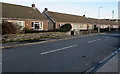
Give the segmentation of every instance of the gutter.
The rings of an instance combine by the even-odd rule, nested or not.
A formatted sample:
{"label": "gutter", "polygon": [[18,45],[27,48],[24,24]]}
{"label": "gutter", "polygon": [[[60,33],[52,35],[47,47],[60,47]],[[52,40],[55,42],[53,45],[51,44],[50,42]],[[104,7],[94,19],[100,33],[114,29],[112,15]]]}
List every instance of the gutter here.
{"label": "gutter", "polygon": [[5,17],[1,18],[0,19],[5,20],[38,20],[43,21],[47,21],[49,20],[45,20],[35,19],[31,19],[19,18],[3,18]]}

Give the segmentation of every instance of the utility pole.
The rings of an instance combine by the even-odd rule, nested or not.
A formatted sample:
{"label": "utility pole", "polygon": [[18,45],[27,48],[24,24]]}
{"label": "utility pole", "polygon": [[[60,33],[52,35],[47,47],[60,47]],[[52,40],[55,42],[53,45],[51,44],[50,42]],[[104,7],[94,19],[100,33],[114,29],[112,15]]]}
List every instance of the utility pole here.
{"label": "utility pole", "polygon": [[112,19],[114,19],[114,9],[112,12]]}
{"label": "utility pole", "polygon": [[[113,21],[114,17],[114,9],[112,12],[112,17],[111,21]],[[109,25],[109,31],[111,31],[111,25]]]}
{"label": "utility pole", "polygon": [[100,32],[100,8],[104,8],[103,7],[99,7],[98,10],[98,35]]}

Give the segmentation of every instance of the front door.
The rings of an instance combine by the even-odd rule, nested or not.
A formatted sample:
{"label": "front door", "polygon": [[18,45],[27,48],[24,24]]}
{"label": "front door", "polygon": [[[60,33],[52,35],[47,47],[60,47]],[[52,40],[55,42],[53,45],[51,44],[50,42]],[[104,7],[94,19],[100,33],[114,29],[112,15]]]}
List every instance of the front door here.
{"label": "front door", "polygon": [[74,31],[71,31],[71,35],[74,35]]}

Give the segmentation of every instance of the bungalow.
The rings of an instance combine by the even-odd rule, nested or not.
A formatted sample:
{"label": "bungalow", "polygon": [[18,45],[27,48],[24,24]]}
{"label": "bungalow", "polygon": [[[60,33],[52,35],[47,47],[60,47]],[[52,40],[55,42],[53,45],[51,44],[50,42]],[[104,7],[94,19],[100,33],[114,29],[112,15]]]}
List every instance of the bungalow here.
{"label": "bungalow", "polygon": [[[111,27],[113,29],[118,29],[119,27],[118,22],[106,20],[105,19],[101,19],[97,20],[99,19],[87,18],[96,24],[95,25],[94,27],[98,28],[99,25],[100,29],[104,29],[109,28],[109,31],[111,31]],[[99,22],[99,23],[98,24],[98,22]]]}
{"label": "bungalow", "polygon": [[71,24],[72,28],[70,32],[70,34],[79,34],[80,32],[80,30],[94,30],[94,24],[84,16],[73,15],[69,14],[62,13],[49,11],[48,10],[46,7],[44,11],[43,12],[43,13],[49,20],[49,28],[52,29],[59,29],[62,25],[67,24]]}
{"label": "bungalow", "polygon": [[0,6],[2,6],[2,17],[0,17],[0,20],[1,22],[5,20],[5,21],[14,23],[15,24],[21,27],[21,30],[25,29],[24,28],[36,30],[39,30],[44,31],[42,30],[47,31],[48,29],[48,21],[42,14],[35,6],[35,4],[32,4],[32,7],[30,7],[18,5],[5,3],[0,2]]}

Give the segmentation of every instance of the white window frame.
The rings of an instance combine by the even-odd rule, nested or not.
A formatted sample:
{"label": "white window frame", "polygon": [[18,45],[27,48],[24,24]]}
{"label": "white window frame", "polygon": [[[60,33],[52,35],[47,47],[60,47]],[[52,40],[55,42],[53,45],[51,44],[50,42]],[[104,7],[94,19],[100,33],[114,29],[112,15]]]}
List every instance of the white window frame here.
{"label": "white window frame", "polygon": [[66,24],[59,24],[60,27]]}
{"label": "white window frame", "polygon": [[[30,22],[33,23],[33,27],[31,26],[32,29],[37,30],[43,30],[43,22],[35,21]],[[39,28],[40,29],[35,29],[35,24],[38,24]],[[32,24],[31,23],[31,25],[32,25]]]}

